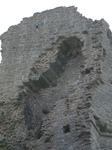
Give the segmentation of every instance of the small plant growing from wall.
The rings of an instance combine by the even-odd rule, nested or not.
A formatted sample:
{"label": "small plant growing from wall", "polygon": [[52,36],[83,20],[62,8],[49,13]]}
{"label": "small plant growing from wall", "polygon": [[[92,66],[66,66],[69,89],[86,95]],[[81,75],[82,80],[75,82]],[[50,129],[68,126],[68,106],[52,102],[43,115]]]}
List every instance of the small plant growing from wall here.
{"label": "small plant growing from wall", "polygon": [[88,32],[89,31],[85,30],[81,33],[86,34],[88,34]]}
{"label": "small plant growing from wall", "polygon": [[46,107],[47,108],[43,108],[42,111],[43,114],[48,114],[49,112],[48,108]]}

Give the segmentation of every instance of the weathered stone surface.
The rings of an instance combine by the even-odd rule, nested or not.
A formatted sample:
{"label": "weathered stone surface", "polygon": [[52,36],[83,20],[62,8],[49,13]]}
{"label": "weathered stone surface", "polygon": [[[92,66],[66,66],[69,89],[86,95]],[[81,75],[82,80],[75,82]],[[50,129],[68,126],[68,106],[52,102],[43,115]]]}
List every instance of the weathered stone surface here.
{"label": "weathered stone surface", "polygon": [[112,51],[112,34],[107,23],[103,19],[94,21],[86,18],[77,12],[76,7],[61,7],[51,10],[45,11],[41,13],[35,13],[32,17],[23,19],[20,24],[11,27],[0,37],[2,41],[2,62],[0,65],[0,150],[45,150],[49,149],[54,150],[112,150],[112,90],[112,69],[111,65]]}

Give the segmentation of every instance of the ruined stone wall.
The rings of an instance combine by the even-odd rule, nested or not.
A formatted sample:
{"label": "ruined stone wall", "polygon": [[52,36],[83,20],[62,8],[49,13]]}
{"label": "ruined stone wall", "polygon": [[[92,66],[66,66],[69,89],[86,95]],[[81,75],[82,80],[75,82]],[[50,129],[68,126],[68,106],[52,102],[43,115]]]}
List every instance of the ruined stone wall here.
{"label": "ruined stone wall", "polygon": [[[18,25],[10,27],[6,33],[5,33],[1,36],[3,53],[2,54],[3,59],[2,62],[3,64],[4,62],[3,69],[4,70],[2,80],[3,78],[3,86],[1,82],[1,85],[6,93],[6,95],[10,97],[11,96],[17,91],[16,87],[22,84],[22,82],[27,81],[30,70],[33,64],[34,63],[40,61],[40,64],[38,65],[38,69],[43,69],[47,68],[47,60],[48,62],[50,61],[46,59],[51,59],[55,54],[57,51],[57,47],[55,47],[55,44],[53,45],[58,39],[59,36],[73,36],[75,31],[76,32],[75,34],[80,31],[80,32],[84,29],[86,29],[86,19],[79,14],[76,10],[75,8],[61,8],[35,14],[30,18],[24,18],[22,22]],[[46,54],[42,54],[46,56],[41,56],[40,57],[41,53],[46,53],[46,49],[50,51]],[[10,91],[11,95],[9,95],[9,90],[9,89],[13,89]],[[7,83],[8,85],[10,87],[7,87]],[[12,72],[13,69],[13,74]]]}
{"label": "ruined stone wall", "polygon": [[[99,59],[99,66],[97,76],[99,76],[101,78],[102,82],[94,91],[92,94],[93,99],[92,102],[92,110],[95,121],[98,127],[97,129],[101,135],[102,136],[101,141],[101,149],[111,149],[112,147],[111,143],[112,141],[112,130],[111,126],[112,120],[112,106],[111,99],[112,95],[111,88],[112,90],[111,79],[111,70],[112,72],[111,63],[111,59],[112,55],[111,50],[112,52],[111,34],[108,24],[106,22],[102,22],[102,26],[98,26],[96,30],[100,32],[100,34],[96,36],[96,39],[99,41],[100,45],[101,46],[97,47],[97,50],[99,50],[99,57],[96,59]],[[103,51],[103,53],[100,52]],[[110,37],[109,35],[110,32]]]}
{"label": "ruined stone wall", "polygon": [[112,127],[111,129],[112,115],[111,88],[112,83],[111,78],[111,62],[112,48],[111,50],[112,35],[108,25],[103,19],[99,21],[93,21],[84,17],[78,13],[75,7],[62,7],[47,11],[40,13],[35,13],[32,17],[23,19],[20,24],[10,27],[7,32],[1,35],[2,45],[2,62],[0,66],[0,149],[3,150],[7,149],[8,150],[45,150],[49,149],[54,150],[91,150],[108,150],[112,149]]}

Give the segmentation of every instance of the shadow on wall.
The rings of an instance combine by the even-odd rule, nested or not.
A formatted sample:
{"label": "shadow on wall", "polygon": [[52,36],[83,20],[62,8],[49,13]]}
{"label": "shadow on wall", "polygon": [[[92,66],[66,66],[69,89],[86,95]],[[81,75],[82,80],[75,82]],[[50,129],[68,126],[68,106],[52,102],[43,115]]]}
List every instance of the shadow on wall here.
{"label": "shadow on wall", "polygon": [[[18,148],[13,148],[11,147],[10,138],[12,135],[12,142],[16,145],[17,145],[19,149],[24,150],[28,148],[29,149],[25,144],[30,142],[28,141],[35,141],[41,138],[44,139],[44,145],[45,143],[49,144],[52,137],[52,130],[58,130],[55,128],[51,128],[50,123],[51,125],[51,120],[49,120],[49,117],[55,106],[56,99],[57,100],[63,98],[64,93],[65,95],[65,89],[67,94],[69,90],[68,82],[72,82],[71,83],[75,80],[75,74],[78,74],[79,68],[80,66],[77,67],[77,63],[73,61],[71,64],[71,60],[76,58],[81,55],[81,47],[83,46],[83,42],[81,42],[78,38],[74,36],[75,37],[63,38],[65,37],[60,37],[59,41],[55,44],[59,45],[59,51],[57,51],[56,55],[57,56],[52,59],[54,60],[49,61],[49,66],[46,70],[41,73],[39,77],[38,76],[38,66],[36,66],[37,63],[32,67],[33,69],[30,76],[28,81],[23,83],[24,84],[21,88],[21,92],[19,94],[17,98],[12,100],[11,106],[13,106],[14,112],[14,117],[12,117],[12,110],[11,108],[11,113],[10,122],[14,122],[14,124],[10,123],[8,124],[7,129],[10,129],[11,132],[6,132],[5,138],[8,141],[7,144],[8,149],[12,150]],[[70,125],[68,124],[63,125],[65,126],[60,127],[59,131],[63,130],[64,134],[68,135],[67,133],[71,132]],[[54,89],[48,90],[50,92],[44,91],[49,87]],[[67,70],[67,67],[65,67],[67,63],[69,64],[68,69],[70,66],[70,70]],[[62,77],[60,84],[56,84],[59,80],[57,79],[61,78]],[[66,72],[65,76],[60,76],[65,72]],[[56,118],[55,121],[56,122],[61,119]],[[15,118],[15,114],[17,114],[17,121]],[[67,110],[66,110],[68,113],[68,102],[67,105]],[[79,60],[79,65],[83,65],[81,64],[80,63],[80,58]],[[62,109],[61,114],[63,114],[63,110]],[[9,114],[9,109],[7,111]],[[16,132],[17,138],[15,135]],[[45,125],[45,129],[44,131],[44,127]],[[57,123],[60,124],[60,122]],[[65,88],[68,87],[67,89]],[[57,109],[58,105],[56,108]],[[45,120],[43,119],[46,118]]]}
{"label": "shadow on wall", "polygon": [[[29,77],[29,81],[25,82],[23,82],[24,87],[20,94],[20,99],[22,99],[23,105],[24,106],[23,108],[25,123],[25,127],[29,130],[36,130],[36,127],[39,131],[41,125],[43,114],[45,115],[49,113],[48,107],[46,105],[46,100],[48,105],[52,105],[51,107],[52,109],[54,105],[51,101],[50,103],[49,100],[53,99],[57,99],[57,95],[62,95],[61,91],[63,91],[64,86],[63,86],[59,86],[60,90],[56,95],[49,92],[47,93],[43,90],[49,87],[54,87],[58,86],[57,82],[59,77],[61,76],[61,74],[65,72],[66,65],[71,59],[75,59],[79,56],[82,56],[81,51],[81,47],[83,46],[83,42],[81,42],[78,38],[74,36],[75,37],[64,38],[59,44],[59,50],[57,53],[57,57],[50,62],[49,63],[49,68],[41,73],[39,77],[35,75],[37,74],[38,76],[38,70],[37,66],[34,65],[34,66],[31,71],[31,73]],[[65,133],[70,132],[69,125],[63,127],[63,130]],[[43,97],[43,101],[40,100],[42,100],[41,96],[41,92],[44,93],[45,93],[50,96],[45,96],[45,100]],[[75,64],[74,64],[72,69],[78,69],[75,71],[78,72],[79,67],[75,67]],[[74,75],[72,73],[73,77],[75,74],[75,72],[72,72]],[[38,132],[40,138],[40,131],[39,133]],[[46,99],[46,98],[48,98],[48,102]],[[55,90],[56,90],[57,93],[57,87]],[[39,91],[40,89],[42,91],[40,92]],[[64,79],[63,82],[64,83],[65,82]],[[67,84],[65,86],[69,86]],[[69,79],[70,81],[70,78],[66,78]],[[52,96],[55,95],[54,97]]]}

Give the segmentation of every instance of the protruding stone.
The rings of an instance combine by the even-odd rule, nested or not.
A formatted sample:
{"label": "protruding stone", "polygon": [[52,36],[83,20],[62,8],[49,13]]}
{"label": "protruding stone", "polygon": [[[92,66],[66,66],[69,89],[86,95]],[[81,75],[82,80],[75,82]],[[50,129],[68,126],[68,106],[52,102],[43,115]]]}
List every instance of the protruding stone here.
{"label": "protruding stone", "polygon": [[41,74],[40,79],[39,79],[43,88],[45,88],[50,86],[50,83],[43,74]]}
{"label": "protruding stone", "polygon": [[30,82],[26,80],[27,81],[23,80],[25,81],[22,81],[24,85],[30,88],[30,89],[34,89],[34,88]]}
{"label": "protruding stone", "polygon": [[64,69],[59,60],[54,60],[50,63],[52,64],[50,64],[54,71],[58,76],[62,73],[63,73]]}
{"label": "protruding stone", "polygon": [[59,59],[62,64],[62,65],[66,65],[67,64],[67,60],[65,56],[63,55],[61,51],[59,51],[57,55],[57,59]]}
{"label": "protruding stone", "polygon": [[33,79],[30,81],[32,84],[36,89],[37,90],[41,89],[42,88],[42,84],[41,83],[40,78],[36,79]]}
{"label": "protruding stone", "polygon": [[42,73],[43,75],[51,84],[52,86],[52,83],[56,82],[57,78],[57,77],[53,71],[49,68],[48,70]]}

